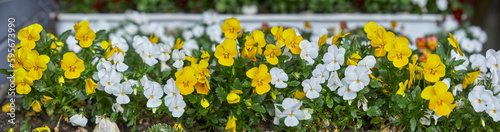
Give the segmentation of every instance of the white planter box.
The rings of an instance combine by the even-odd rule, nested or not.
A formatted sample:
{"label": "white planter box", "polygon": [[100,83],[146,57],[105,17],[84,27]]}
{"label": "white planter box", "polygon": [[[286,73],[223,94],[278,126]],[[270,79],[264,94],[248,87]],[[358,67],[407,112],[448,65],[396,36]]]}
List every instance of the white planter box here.
{"label": "white planter box", "polygon": [[[268,14],[246,15],[241,15],[219,14],[219,18],[222,23],[224,19],[231,17],[238,18],[241,23],[242,27],[244,27],[249,31],[260,28],[263,22],[267,22],[271,26],[280,25],[300,28],[304,28],[304,21],[309,21],[313,29],[337,27],[337,32],[340,27],[340,22],[343,21],[347,22],[348,29],[365,26],[363,25],[370,21],[374,21],[387,28],[391,27],[391,21],[393,20],[397,21],[397,27],[396,31],[399,31],[411,38],[410,41],[429,33],[435,33],[441,31],[441,29],[436,22],[442,20],[443,16],[438,14],[425,14],[421,15],[415,14]],[[116,26],[120,22],[124,21],[126,17],[126,14],[75,14],[61,13],[57,15],[58,17],[58,21],[56,26],[58,35],[68,29],[73,29],[73,25],[77,22],[84,20],[88,20],[93,24],[105,21],[111,26]],[[178,27],[182,28],[192,26],[202,21],[202,14],[163,14],[154,13],[150,14],[145,14],[145,16],[149,21],[165,25],[170,29]],[[403,31],[399,30],[401,26],[405,27]]]}

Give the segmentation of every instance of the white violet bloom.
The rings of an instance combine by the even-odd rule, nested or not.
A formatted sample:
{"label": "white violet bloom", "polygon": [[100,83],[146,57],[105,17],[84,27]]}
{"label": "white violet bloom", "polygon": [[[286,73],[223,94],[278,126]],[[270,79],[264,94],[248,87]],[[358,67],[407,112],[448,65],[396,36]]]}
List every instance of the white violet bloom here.
{"label": "white violet bloom", "polygon": [[316,49],[309,41],[305,40],[304,40],[300,42],[299,47],[301,48],[301,52],[300,55],[301,59],[306,60],[308,65],[310,65],[314,64],[315,61],[314,60],[318,55],[318,50],[320,49]]}
{"label": "white violet bloom", "polygon": [[113,94],[118,97],[116,99],[116,100],[118,104],[126,104],[130,102],[130,98],[126,95],[128,94],[132,94],[133,90],[132,88],[132,84],[130,82],[126,81],[122,83],[121,82],[120,87],[119,87],[113,90]]}
{"label": "white violet bloom", "polygon": [[285,70],[276,67],[272,67],[274,68],[271,68],[270,73],[272,78],[271,83],[271,84],[275,85],[276,88],[285,88],[287,87],[287,83],[284,82],[287,81],[288,81],[288,75],[283,71]]}
{"label": "white violet bloom", "polygon": [[326,68],[326,65],[320,64],[318,64],[314,70],[312,72],[312,76],[316,78],[318,78],[320,83],[324,83],[329,77],[329,72]]}
{"label": "white violet bloom", "polygon": [[476,112],[482,112],[487,108],[487,104],[492,103],[493,99],[493,93],[489,90],[485,90],[485,87],[483,86],[475,86],[473,90],[468,94],[468,98],[471,104]]}
{"label": "white violet bloom", "polygon": [[354,66],[350,65],[352,66],[348,66],[345,71],[345,80],[348,85],[349,83],[349,89],[355,91],[359,91],[369,84],[370,80],[369,76],[368,75],[368,68],[361,66]]}
{"label": "white violet bloom", "polygon": [[180,51],[176,49],[174,49],[172,53],[172,59],[174,62],[172,66],[178,69],[182,69],[184,64],[184,62],[182,61],[184,61],[186,57],[184,51]]}
{"label": "white violet bloom", "polygon": [[343,86],[343,84],[340,79],[338,75],[337,71],[333,71],[335,72],[331,72],[331,74],[328,80],[327,87],[332,91],[338,90],[336,89],[340,87]]}
{"label": "white violet bloom", "polygon": [[303,90],[306,94],[306,98],[307,97],[310,99],[314,99],[319,97],[321,95],[319,94],[322,90],[322,87],[320,83],[320,79],[318,78],[312,77],[311,79],[307,79],[302,82]]}
{"label": "white violet bloom", "polygon": [[159,83],[157,82],[151,82],[151,88],[147,89],[144,90],[144,94],[148,100],[147,105],[148,108],[151,108],[160,106],[162,102],[161,99],[163,95],[164,94],[162,89]]}
{"label": "white violet bloom", "polygon": [[88,119],[84,116],[82,115],[84,114],[76,114],[71,117],[70,118],[70,123],[74,126],[78,126],[85,127],[88,121]]}
{"label": "white violet bloom", "polygon": [[335,71],[341,68],[339,67],[342,66],[345,60],[344,57],[345,53],[345,49],[342,47],[338,48],[336,45],[332,45],[328,47],[328,52],[324,54],[323,59],[322,59],[326,66],[326,69],[329,71]]}
{"label": "white violet bloom", "polygon": [[184,108],[186,107],[186,103],[184,102],[182,98],[177,97],[173,103],[172,104],[170,108],[169,106],[169,111],[172,112],[172,116],[178,118],[182,116],[185,111]]}
{"label": "white violet bloom", "polygon": [[472,54],[469,59],[471,63],[471,68],[476,71],[479,70],[483,73],[486,73],[487,71],[486,59],[485,56],[484,56],[480,54]]}
{"label": "white violet bloom", "polygon": [[117,72],[113,70],[108,74],[104,75],[103,79],[102,77],[99,83],[103,86],[104,86],[104,91],[108,93],[108,94],[112,94],[114,89],[116,89],[120,87],[120,81],[122,80],[123,76],[123,74],[119,72]]}

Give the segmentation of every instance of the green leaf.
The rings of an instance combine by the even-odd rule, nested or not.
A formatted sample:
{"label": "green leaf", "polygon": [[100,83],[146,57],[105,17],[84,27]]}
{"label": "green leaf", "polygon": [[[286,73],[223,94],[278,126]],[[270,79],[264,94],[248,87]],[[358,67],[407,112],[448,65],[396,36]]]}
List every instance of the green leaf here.
{"label": "green leaf", "polygon": [[216,87],[216,92],[217,96],[220,101],[226,101],[227,92],[223,89],[225,88],[219,87],[217,89]]}
{"label": "green leaf", "polygon": [[245,80],[242,85],[242,87],[250,87],[251,85],[251,83],[249,81]]}
{"label": "green leaf", "polygon": [[378,88],[382,87],[382,84],[374,79],[372,79],[369,84],[372,88]]}
{"label": "green leaf", "polygon": [[197,110],[193,109],[188,109],[190,110],[186,111],[186,114],[192,114]]}
{"label": "green leaf", "polygon": [[110,120],[111,122],[115,122],[118,116],[118,113],[114,112],[111,114]]}
{"label": "green leaf", "polygon": [[291,81],[287,82],[288,86],[297,86],[301,83],[298,81]]}
{"label": "green leaf", "polygon": [[381,114],[381,109],[380,111],[379,107],[373,106],[369,108],[367,112],[367,115],[371,117],[378,116],[382,115]]}
{"label": "green leaf", "polygon": [[374,118],[369,122],[372,124],[377,124],[381,122],[386,121],[384,120],[383,119],[379,117],[376,117]]}
{"label": "green leaf", "polygon": [[2,74],[8,76],[11,74],[10,71],[9,73],[7,69],[0,69],[0,74]]}
{"label": "green leaf", "polygon": [[58,41],[65,42],[66,42],[67,39],[71,33],[72,30],[67,30],[64,32],[60,35],[59,34]]}
{"label": "green leaf", "polygon": [[22,100],[22,104],[24,109],[27,110],[29,110],[32,102],[32,98],[26,98]]}
{"label": "green leaf", "polygon": [[51,71],[55,71],[56,69],[56,68],[53,62],[52,61],[49,61],[48,65],[47,63],[47,66],[50,72]]}
{"label": "green leaf", "polygon": [[47,41],[47,35],[45,30],[42,30],[41,33],[40,38],[41,42]]}
{"label": "green leaf", "polygon": [[31,118],[27,118],[21,122],[20,127],[20,132],[29,132],[31,128],[31,124],[29,123],[29,119]]}
{"label": "green leaf", "polygon": [[334,103],[333,99],[329,98],[331,99],[328,99],[327,104],[328,108],[332,108],[334,104]]}
{"label": "green leaf", "polygon": [[256,95],[252,100],[252,104],[257,105],[261,104],[264,100],[267,94],[268,93],[265,93],[261,95]]}
{"label": "green leaf", "polygon": [[413,118],[410,120],[411,127],[411,131],[415,131],[416,125],[416,120],[417,119]]}
{"label": "green leaf", "polygon": [[266,111],[266,109],[261,105],[252,105],[252,109],[260,113],[265,113]]}
{"label": "green leaf", "polygon": [[46,112],[48,116],[52,116],[52,114],[53,114],[55,109],[55,105],[48,105],[50,106],[46,107]]}

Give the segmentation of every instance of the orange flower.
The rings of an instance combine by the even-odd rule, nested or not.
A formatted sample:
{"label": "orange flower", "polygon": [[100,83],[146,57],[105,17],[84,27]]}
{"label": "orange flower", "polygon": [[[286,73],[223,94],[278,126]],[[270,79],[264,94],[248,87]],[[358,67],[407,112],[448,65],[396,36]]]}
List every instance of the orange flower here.
{"label": "orange flower", "polygon": [[416,44],[418,48],[422,50],[425,49],[426,44],[426,40],[425,37],[421,37],[416,39]]}
{"label": "orange flower", "polygon": [[436,48],[438,39],[437,36],[433,35],[432,36],[428,36],[427,38],[427,42],[428,46],[431,50],[435,50]]}

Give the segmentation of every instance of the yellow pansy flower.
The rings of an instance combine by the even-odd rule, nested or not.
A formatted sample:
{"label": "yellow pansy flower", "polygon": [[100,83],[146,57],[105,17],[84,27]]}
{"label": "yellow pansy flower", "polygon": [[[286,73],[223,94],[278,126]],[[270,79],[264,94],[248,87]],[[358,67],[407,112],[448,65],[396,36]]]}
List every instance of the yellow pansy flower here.
{"label": "yellow pansy flower", "polygon": [[17,87],[16,88],[16,92],[19,94],[27,94],[31,91],[31,87],[29,87],[33,85],[33,80],[28,76],[28,72],[26,72],[24,68],[19,68],[14,72],[15,76],[15,83]]}
{"label": "yellow pansy flower", "polygon": [[53,99],[53,98],[49,96],[43,95],[42,98],[42,102],[45,106],[45,103]]}
{"label": "yellow pansy flower", "polygon": [[200,82],[198,81],[195,85],[196,92],[199,94],[207,95],[209,90],[210,90],[210,86],[209,81],[206,80],[206,77],[203,77],[205,81],[204,82]]}
{"label": "yellow pansy flower", "polygon": [[105,40],[104,40],[100,42],[100,46],[106,51],[112,50],[111,49],[107,49],[111,47],[111,43],[110,45],[111,39],[110,41],[110,42],[109,42]]}
{"label": "yellow pansy flower", "polygon": [[41,127],[36,128],[32,131],[35,132],[51,132],[50,128],[47,126],[43,126]]}
{"label": "yellow pansy flower", "polygon": [[440,81],[433,86],[429,86],[425,88],[422,92],[421,96],[423,99],[430,100],[429,105],[429,109],[430,109],[434,110],[437,115],[442,116],[448,116],[454,108],[455,108],[456,104],[452,104],[454,100],[454,98],[451,92],[447,91],[447,86],[444,82]]}
{"label": "yellow pansy flower", "polygon": [[277,44],[281,43],[284,44],[285,42],[284,38],[283,37],[283,27],[281,26],[278,27],[276,26],[272,27],[271,30],[272,35],[274,35],[275,40],[279,43]]}
{"label": "yellow pansy flower", "polygon": [[450,33],[449,32],[449,36],[448,41],[449,41],[451,46],[454,47],[455,51],[457,52],[462,56],[464,56],[462,51],[461,50],[458,42],[456,38]]}
{"label": "yellow pansy flower", "polygon": [[46,55],[39,55],[38,51],[34,50],[33,50],[28,54],[27,58],[28,58],[24,63],[24,68],[28,70],[29,71],[28,74],[33,80],[38,80],[42,77],[43,73],[47,68],[47,64],[50,60],[50,58]]}
{"label": "yellow pansy flower", "polygon": [[221,26],[222,31],[224,34],[226,38],[231,39],[236,39],[238,35],[238,31],[239,33],[241,30],[241,28],[239,20],[235,18],[229,18],[224,21],[224,22]]}
{"label": "yellow pansy flower", "polygon": [[300,42],[304,39],[303,38],[302,36],[296,36],[294,39],[294,40],[289,43],[286,43],[289,45],[285,45],[289,48],[290,48],[291,53],[294,54],[300,54],[301,52],[301,48],[299,46]]}
{"label": "yellow pansy flower", "polygon": [[284,45],[290,45],[293,41],[295,44],[295,41],[296,33],[294,29],[290,28],[289,28],[285,30],[284,30],[282,35],[283,41],[281,41],[281,44],[279,40],[277,46],[280,47]]}
{"label": "yellow pansy flower", "polygon": [[255,56],[257,53],[258,49],[262,49],[260,48],[255,47],[257,46],[247,46],[243,48],[241,55],[242,58],[251,58],[252,61],[256,61],[256,56]]}
{"label": "yellow pansy flower", "polygon": [[210,57],[210,54],[207,52],[209,51],[203,50],[201,56],[200,57],[202,60],[209,61]]}
{"label": "yellow pansy flower", "polygon": [[82,27],[89,27],[89,21],[80,21],[79,23],[75,23],[74,28],[75,31],[77,31]]}
{"label": "yellow pansy flower", "polygon": [[368,39],[369,39],[372,41],[370,42],[372,47],[378,47],[375,51],[374,55],[378,57],[381,57],[386,55],[387,51],[390,51],[390,48],[386,48],[386,45],[394,41],[395,37],[396,38],[394,33],[386,31],[385,29],[374,22],[370,22],[365,25],[364,29],[367,34]]}
{"label": "yellow pansy flower", "polygon": [[115,53],[121,53],[125,54],[125,52],[121,49],[119,47],[115,47],[110,50],[107,50],[106,54],[105,52],[105,57],[108,58],[112,57]]}
{"label": "yellow pansy flower", "polygon": [[226,99],[229,104],[231,104],[238,103],[240,100],[240,96],[237,94],[241,94],[244,93],[240,90],[233,90],[227,95]]}
{"label": "yellow pansy flower", "polygon": [[399,88],[396,94],[403,95],[406,89],[407,83],[408,85],[408,81],[407,79],[404,83],[402,82],[399,83]]}
{"label": "yellow pansy flower", "polygon": [[174,126],[175,130],[178,131],[183,131],[183,128],[181,124],[179,123],[175,123]]}
{"label": "yellow pansy flower", "polygon": [[363,58],[359,55],[359,51],[356,52],[350,55],[350,57],[347,62],[346,64],[349,65],[353,65],[357,66],[357,62],[360,61],[358,60]]}
{"label": "yellow pansy flower", "polygon": [[95,89],[97,88],[97,83],[94,82],[91,78],[87,78],[85,81],[86,84],[85,87],[86,94],[89,95],[93,93],[95,93]]}
{"label": "yellow pansy flower", "polygon": [[463,83],[462,87],[463,85],[463,89],[468,88],[466,87],[470,84],[473,84],[479,75],[481,71],[477,71],[473,72],[467,73],[465,77],[464,78]]}
{"label": "yellow pansy flower", "polygon": [[268,67],[264,64],[260,64],[259,67],[254,67],[246,72],[247,77],[253,79],[251,85],[253,87],[255,87],[256,93],[260,95],[261,95],[268,92],[270,90],[270,86],[269,83],[270,83],[272,78],[271,77],[270,73],[268,71]]}
{"label": "yellow pansy flower", "polygon": [[79,39],[79,45],[83,48],[87,48],[91,46],[96,37],[95,32],[91,29],[88,27],[82,27],[76,32],[75,37],[78,41]]}
{"label": "yellow pansy flower", "polygon": [[393,62],[394,66],[399,68],[404,66],[409,63],[407,62],[409,61],[408,57],[410,57],[412,53],[412,51],[408,46],[409,43],[407,39],[403,37],[397,37],[394,43],[394,48],[390,50],[388,55],[387,56],[388,60]]}
{"label": "yellow pansy flower", "polygon": [[198,82],[196,78],[193,76],[195,76],[194,69],[191,67],[186,67],[181,70],[176,72],[175,75],[175,76],[177,80],[175,81],[176,85],[179,89],[181,94],[183,95],[187,95],[191,94],[194,90],[194,85]]}
{"label": "yellow pansy flower", "polygon": [[10,106],[12,105],[13,106],[16,106],[11,104],[13,103],[10,102],[8,103],[3,106],[2,107],[2,111],[6,113],[10,111],[12,109],[10,108],[15,108]]}
{"label": "yellow pansy flower", "polygon": [[327,39],[327,35],[326,34],[324,35],[319,37],[318,44],[319,48],[320,47],[325,44]]}
{"label": "yellow pansy flower", "polygon": [[265,45],[266,47],[266,41],[264,37],[264,33],[260,30],[254,30],[251,35],[246,37],[245,47],[247,47],[254,46],[257,42],[257,48],[258,46],[257,53],[261,54],[262,53],[262,49]]}
{"label": "yellow pansy flower", "polygon": [[307,95],[306,94],[306,93],[303,92],[299,90],[298,90],[294,92],[293,95],[294,97],[300,100]]}
{"label": "yellow pansy flower", "polygon": [[347,33],[343,35],[342,34],[342,30],[340,30],[338,34],[339,35],[334,35],[332,38],[332,45],[336,45],[337,44],[339,39],[342,38],[343,38],[351,33]]}
{"label": "yellow pansy flower", "polygon": [[209,102],[204,98],[202,99],[201,99],[200,103],[203,108],[207,108],[209,106]]}
{"label": "yellow pansy flower", "polygon": [[227,130],[235,132],[236,130],[236,120],[238,119],[233,116],[231,116],[228,121],[225,127],[225,130]]}
{"label": "yellow pansy flower", "polygon": [[58,78],[58,82],[60,85],[61,86],[65,83],[64,78],[63,76],[59,76]]}
{"label": "yellow pansy flower", "polygon": [[415,71],[417,66],[416,62],[418,59],[418,55],[413,55],[411,59],[412,61],[413,62],[409,64],[409,68],[408,68],[410,73],[410,77],[408,85],[408,88],[410,88],[412,84],[414,79],[415,79]]}
{"label": "yellow pansy flower", "polygon": [[427,59],[426,63],[423,64],[424,70],[424,77],[427,81],[431,82],[435,82],[439,81],[440,78],[444,76],[446,71],[445,66],[441,61],[440,57],[438,55],[434,54],[430,54],[427,58]]}
{"label": "yellow pansy flower", "polygon": [[221,44],[217,46],[215,51],[214,55],[218,60],[218,61],[221,65],[228,66],[232,66],[234,62],[234,57],[236,57],[238,53],[238,52],[236,49],[236,41],[233,39],[225,39]]}
{"label": "yellow pansy flower", "polygon": [[[7,60],[15,65],[11,68],[14,70],[25,67],[24,66],[24,63],[27,59],[28,54],[31,52],[31,49],[21,47],[20,45],[16,45],[15,50],[14,56],[10,55],[10,53],[7,57]],[[17,48],[20,47],[22,48]]]}
{"label": "yellow pansy flower", "polygon": [[41,104],[38,100],[34,100],[31,104],[32,109],[36,112],[37,112],[37,113],[41,111],[42,107],[41,109]]}
{"label": "yellow pansy flower", "polygon": [[[54,35],[50,33],[46,33],[48,34],[46,35],[50,37],[50,39],[54,39],[55,41],[51,43],[50,49],[54,49],[59,51],[62,49],[60,48],[64,46],[64,43],[60,41],[58,41],[58,38]],[[56,53],[56,51],[52,51],[55,53]]]}
{"label": "yellow pansy flower", "polygon": [[22,47],[26,47],[28,49],[34,49],[36,45],[36,43],[34,43],[40,39],[40,33],[43,29],[43,28],[40,24],[35,23],[18,31],[18,39],[20,40],[20,44]]}
{"label": "yellow pansy flower", "polygon": [[158,37],[154,36],[152,35],[154,34],[150,34],[149,39],[150,42],[154,44],[158,43],[159,39]]}
{"label": "yellow pansy flower", "polygon": [[180,39],[182,38],[177,38],[176,42],[174,46],[174,49],[178,49],[179,50],[183,47],[184,43],[185,42]]}
{"label": "yellow pansy flower", "polygon": [[83,60],[79,59],[74,52],[68,52],[63,55],[63,59],[61,61],[61,67],[65,72],[64,71],[64,76],[69,79],[74,79],[79,77],[81,72],[82,72],[86,69],[85,68]]}
{"label": "yellow pansy flower", "polygon": [[266,47],[266,51],[265,49],[264,54],[266,57],[267,62],[271,64],[271,65],[275,65],[278,64],[279,60],[278,60],[277,56],[280,56],[282,52],[280,51],[280,47],[277,46],[272,44],[268,44]]}

